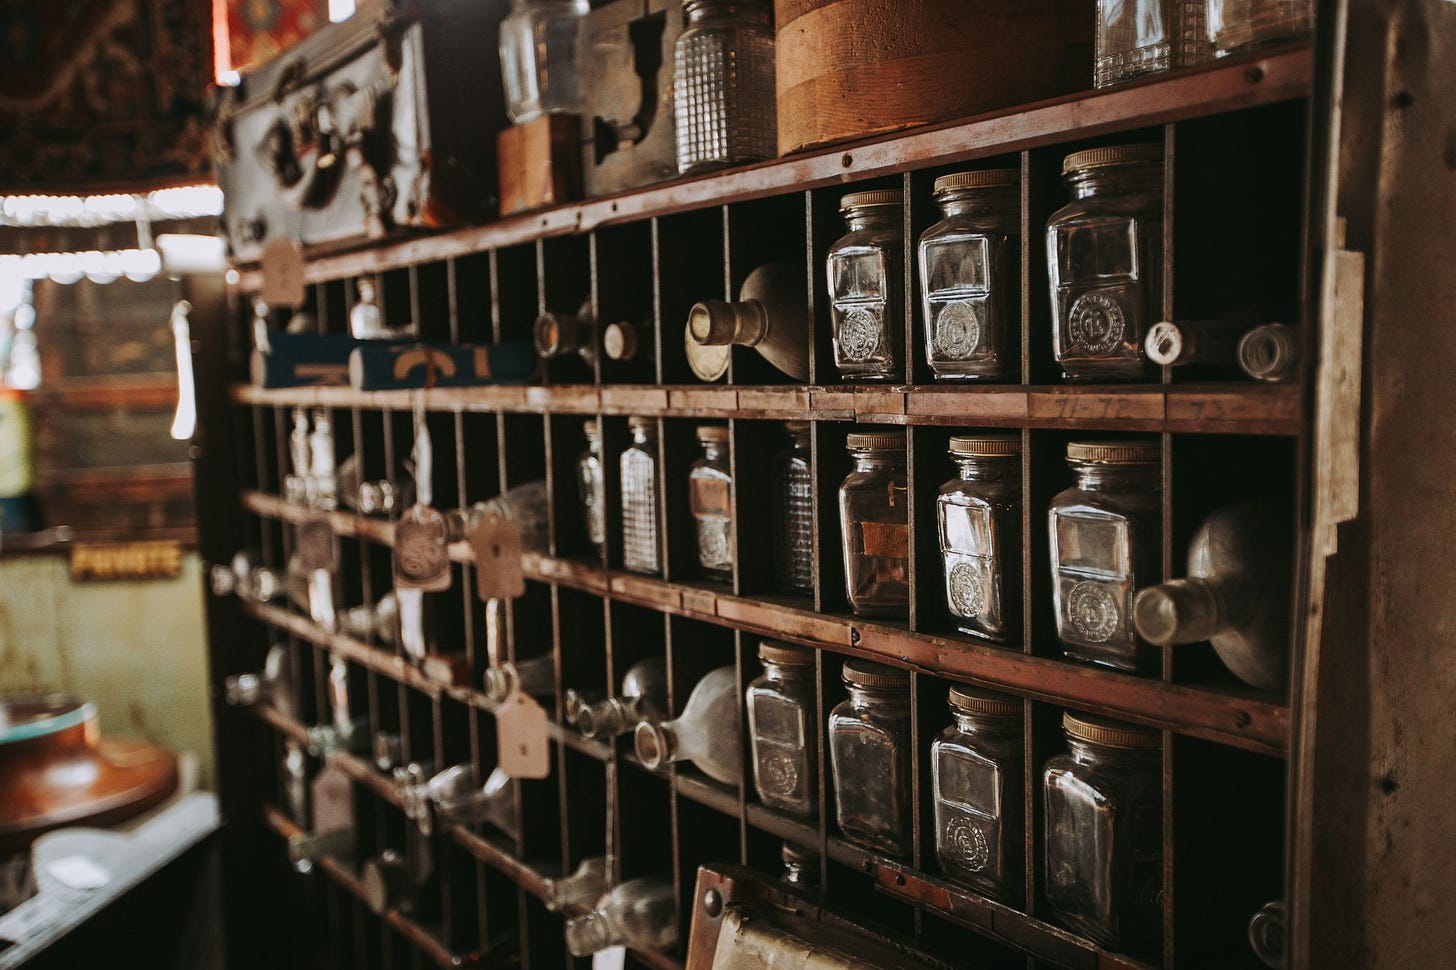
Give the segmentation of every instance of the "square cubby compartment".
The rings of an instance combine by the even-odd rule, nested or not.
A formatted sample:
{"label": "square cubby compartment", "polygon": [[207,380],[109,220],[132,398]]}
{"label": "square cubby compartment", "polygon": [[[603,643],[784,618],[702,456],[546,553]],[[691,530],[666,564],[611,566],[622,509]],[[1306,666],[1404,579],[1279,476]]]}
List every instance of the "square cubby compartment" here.
{"label": "square cubby compartment", "polygon": [[739,594],[761,598],[780,599],[806,610],[813,606],[820,538],[817,531],[816,500],[811,425],[807,422],[790,422],[738,420],[733,423],[732,473],[734,489],[733,526]]}
{"label": "square cubby compartment", "polygon": [[[657,363],[661,354],[655,310],[652,222],[642,221],[597,229],[590,236],[595,293],[595,319],[601,358],[600,373],[603,383],[651,384],[657,380]],[[661,332],[669,341],[677,339],[676,329],[668,327]]]}
{"label": "square cubby compartment", "polygon": [[661,423],[661,447],[665,501],[663,520],[666,531],[668,559],[664,578],[731,591],[735,573],[734,511],[736,499],[730,452],[731,422],[701,419],[664,419]]}
{"label": "square cubby compartment", "polygon": [[711,321],[713,332],[742,339],[752,336],[760,342],[751,346],[736,340],[731,349],[731,382],[743,386],[808,382],[812,341],[809,305],[812,272],[809,264],[806,211],[807,193],[793,193],[728,205],[727,308],[712,306],[707,318],[700,317],[700,327]]}
{"label": "square cubby compartment", "polygon": [[447,261],[447,284],[453,293],[454,301],[455,339],[466,344],[487,344],[497,342],[497,332],[493,309],[494,296],[493,289],[492,258],[490,252],[480,252],[457,257]]}
{"label": "square cubby compartment", "polygon": [[675,214],[654,219],[654,248],[662,353],[660,378],[664,383],[695,386],[711,379],[725,379],[722,373],[716,378],[710,372],[696,373],[690,363],[685,342],[686,328],[691,309],[702,300],[728,300],[737,294],[729,293],[725,256],[723,208],[716,207]]}
{"label": "square cubby compartment", "polygon": [[602,565],[606,530],[606,481],[608,466],[602,446],[600,421],[594,416],[552,414],[548,419],[550,437],[552,552],[559,558],[578,559],[596,566]]}

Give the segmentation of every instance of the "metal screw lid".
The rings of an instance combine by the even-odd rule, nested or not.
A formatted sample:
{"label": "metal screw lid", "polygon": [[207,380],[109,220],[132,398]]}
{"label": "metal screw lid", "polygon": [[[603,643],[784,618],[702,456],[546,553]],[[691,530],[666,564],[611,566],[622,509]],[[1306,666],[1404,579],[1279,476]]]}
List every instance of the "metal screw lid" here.
{"label": "metal screw lid", "polygon": [[1128,441],[1068,442],[1066,455],[1068,460],[1112,464],[1150,464],[1160,462],[1161,448],[1158,442],[1147,440],[1132,440]]}
{"label": "metal screw lid", "polygon": [[760,660],[787,666],[813,666],[815,657],[813,650],[770,641],[762,641],[759,646],[758,655]]}
{"label": "metal screw lid", "polygon": [[1019,185],[1020,173],[1015,169],[990,169],[955,173],[939,177],[933,182],[933,194],[964,189],[1014,187]]}
{"label": "metal screw lid", "polygon": [[1163,158],[1163,146],[1155,143],[1136,144],[1112,146],[1088,149],[1071,153],[1064,158],[1062,170],[1064,176],[1075,171],[1122,165],[1131,165],[1160,163]]}
{"label": "metal screw lid", "polygon": [[1110,719],[1088,714],[1065,712],[1063,718],[1063,729],[1069,737],[1113,747],[1147,749],[1158,748],[1161,742],[1161,732],[1155,729],[1141,727]]}
{"label": "metal screw lid", "polygon": [[851,450],[880,450],[905,449],[905,432],[884,432],[872,433],[854,432],[846,435],[846,449]]}
{"label": "metal screw lid", "polygon": [[847,209],[871,206],[901,206],[903,202],[903,196],[901,190],[866,190],[846,194],[841,199],[840,210],[842,214]]}
{"label": "metal screw lid", "polygon": [[729,438],[729,430],[726,426],[716,425],[705,425],[696,427],[696,437],[701,442],[727,442]]}
{"label": "metal screw lid", "polygon": [[907,687],[909,683],[909,673],[899,669],[857,658],[852,658],[844,662],[842,669],[842,679],[845,683],[861,687],[882,688]]}
{"label": "metal screw lid", "polygon": [[1019,698],[965,685],[952,685],[948,692],[948,703],[952,708],[966,713],[1001,718],[1019,717],[1022,710],[1022,703]]}
{"label": "metal screw lid", "polygon": [[954,456],[981,457],[1015,457],[1020,455],[1021,447],[1021,436],[1012,434],[1000,434],[996,435],[980,435],[952,436],[949,440],[948,453]]}

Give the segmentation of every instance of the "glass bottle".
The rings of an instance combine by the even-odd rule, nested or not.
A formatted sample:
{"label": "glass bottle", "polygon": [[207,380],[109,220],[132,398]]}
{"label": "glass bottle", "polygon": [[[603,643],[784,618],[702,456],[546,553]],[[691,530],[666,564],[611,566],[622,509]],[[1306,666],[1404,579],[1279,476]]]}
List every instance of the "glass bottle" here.
{"label": "glass bottle", "polygon": [[348,315],[350,334],[355,340],[387,339],[390,335],[384,324],[383,315],[377,301],[375,286],[372,280],[367,278],[359,278],[356,283],[357,298]]}
{"label": "glass bottle", "polygon": [[690,309],[684,337],[685,349],[691,371],[702,381],[718,380],[727,371],[733,345],[751,348],[782,373],[800,382],[809,380],[809,353],[807,300],[802,269],[788,262],[772,262],[756,267],[743,282],[736,302],[712,299],[700,301]]}
{"label": "glass bottle", "polygon": [[1014,361],[1008,342],[1008,316],[1019,316],[1020,225],[1019,172],[1013,168],[956,173],[935,179],[933,196],[944,218],[924,232],[919,241],[922,319],[927,361],[937,380],[1005,380]]}
{"label": "glass bottle", "polygon": [[1062,174],[1074,199],[1049,217],[1046,239],[1053,323],[1054,352],[1066,378],[1073,380],[1137,380],[1149,374],[1143,346],[1146,331],[1155,319],[1162,295],[1162,145],[1136,144],[1084,150],[1065,156]]}
{"label": "glass bottle", "polygon": [[289,449],[291,473],[285,476],[283,483],[284,496],[287,501],[298,504],[307,504],[312,466],[309,433],[309,420],[307,412],[302,408],[294,408],[292,414],[292,427],[289,437]]}
{"label": "glass bottle", "polygon": [[406,807],[406,815],[415,821],[425,835],[431,834],[435,825],[474,825],[487,822],[514,838],[520,831],[515,795],[515,782],[499,768],[495,768],[482,785],[473,764],[463,763],[443,770],[422,784],[407,785],[399,791],[401,801]]}
{"label": "glass bottle", "polygon": [[856,658],[845,661],[841,674],[850,696],[835,707],[829,716],[828,732],[839,828],[848,839],[893,855],[907,855],[910,850],[910,781],[911,759],[909,675],[904,671]]}
{"label": "glass bottle", "polygon": [[575,726],[588,738],[610,738],[634,729],[637,724],[646,720],[663,720],[667,714],[667,675],[664,661],[657,656],[639,662],[630,667],[623,677],[621,690],[617,696],[590,703],[581,703],[577,705],[574,717]]}
{"label": "glass bottle", "polygon": [[685,27],[675,43],[674,98],[677,167],[680,174],[777,157],[777,140],[774,41],[769,5],[763,0],[683,0]]}
{"label": "glass bottle", "polygon": [[904,217],[900,190],[871,190],[845,194],[840,209],[850,231],[831,246],[827,259],[827,275],[831,305],[834,362],[843,379],[853,381],[900,381],[905,378],[901,364],[904,339],[900,288],[903,271]]}
{"label": "glass bottle", "polygon": [[1058,634],[1068,657],[1130,671],[1148,667],[1156,656],[1140,644],[1130,620],[1134,590],[1160,572],[1160,445],[1152,440],[1119,442],[1071,442],[1067,448],[1067,459],[1078,482],[1053,498],[1049,510],[1050,549],[1053,572],[1053,598]]}
{"label": "glass bottle", "polygon": [[657,494],[658,439],[655,421],[649,418],[633,417],[628,420],[633,441],[620,457],[620,477],[622,497],[623,567],[638,573],[655,574],[660,572],[659,545],[659,516]]}
{"label": "glass bottle", "polygon": [[654,342],[652,321],[650,317],[639,325],[624,321],[613,322],[602,329],[602,351],[605,359],[619,363],[625,363],[636,360],[645,360],[650,361],[653,357],[653,346]]}
{"label": "glass bottle", "polygon": [[1017,698],[957,684],[948,690],[948,703],[954,722],[930,745],[937,860],[944,874],[990,898],[1014,905],[1021,903],[1023,881],[1024,793],[1023,771],[1022,704]]}
{"label": "glass bottle", "polygon": [[734,545],[732,511],[732,481],[729,457],[729,428],[706,424],[697,428],[696,433],[703,455],[693,462],[689,471],[690,507],[695,523],[699,564],[706,577],[731,583],[733,577]]}
{"label": "glass bottle", "polygon": [[520,693],[534,697],[553,696],[556,688],[555,659],[551,653],[539,656],[487,668],[484,673],[484,685],[487,702],[496,705],[503,704],[515,694]]}
{"label": "glass bottle", "polygon": [[655,770],[672,763],[690,761],[706,775],[724,784],[737,785],[741,779],[741,733],[738,721],[738,683],[735,669],[730,666],[715,669],[703,677],[694,688],[680,717],[664,722],[643,721],[636,726],[634,737],[635,755],[647,768]]}
{"label": "glass bottle", "polygon": [[578,357],[589,367],[594,366],[596,355],[596,326],[588,304],[584,304],[575,315],[549,311],[541,314],[534,323],[533,340],[538,356],[544,360]]}
{"label": "glass bottle", "polygon": [[1271,503],[1247,502],[1215,510],[1200,526],[1189,545],[1186,576],[1140,590],[1133,603],[1133,621],[1139,635],[1158,645],[1210,642],[1222,662],[1243,682],[1262,690],[1283,691],[1288,678],[1290,560],[1292,539],[1288,516]]}
{"label": "glass bottle", "polygon": [[279,643],[270,647],[265,656],[263,668],[259,671],[227,676],[224,681],[225,703],[234,706],[251,706],[262,704],[271,706],[287,716],[294,716],[295,709],[286,645]]}
{"label": "glass bottle", "polygon": [[937,496],[937,517],[944,572],[946,606],[959,631],[998,643],[1007,643],[1019,636],[1021,604],[1022,491],[1019,435],[1001,435],[953,436],[949,442],[949,454],[958,466],[958,476],[942,485]]}
{"label": "glass bottle", "polygon": [[585,421],[584,427],[587,449],[578,457],[576,465],[578,491],[582,505],[587,538],[599,554],[605,541],[605,493],[600,432],[596,419]]}
{"label": "glass bottle", "polygon": [[605,891],[608,876],[606,858],[598,856],[584,859],[570,875],[543,879],[543,898],[549,911],[556,912],[577,907],[592,907]]}
{"label": "glass bottle", "polygon": [[847,601],[855,613],[868,616],[906,616],[909,600],[909,532],[906,487],[906,457],[904,432],[850,433],[845,442],[855,462],[855,467],[838,489]]}
{"label": "glass bottle", "polygon": [[1300,353],[1298,337],[1293,328],[1281,323],[1270,323],[1253,328],[1240,339],[1237,349],[1237,357],[1240,368],[1252,379],[1268,382],[1287,382],[1297,378]]}
{"label": "glass bottle", "polygon": [[650,876],[630,880],[618,885],[600,899],[591,913],[568,920],[565,927],[566,947],[573,956],[586,957],[613,946],[626,946],[637,950],[661,951],[673,949],[678,943],[676,900],[671,880]]}
{"label": "glass bottle", "polygon": [[811,893],[817,892],[820,886],[820,856],[812,850],[785,841],[782,845],[780,856],[785,869],[780,876],[780,882],[800,890]]}
{"label": "glass bottle", "polygon": [[811,425],[807,422],[786,422],[783,427],[789,439],[789,446],[778,453],[773,462],[774,541],[775,583],[781,592],[813,596],[814,534],[814,515],[811,458]]}
{"label": "glass bottle", "polygon": [[1095,86],[1100,88],[1149,74],[1194,65],[1208,59],[1211,53],[1205,29],[1205,0],[1097,0],[1095,39]]}
{"label": "glass bottle", "polygon": [[1255,49],[1307,36],[1313,31],[1314,13],[1312,0],[1207,0],[1207,34],[1217,56]]}
{"label": "glass bottle", "polygon": [[312,416],[313,428],[309,438],[311,460],[309,477],[307,483],[309,490],[309,502],[313,507],[324,510],[334,510],[337,506],[335,449],[329,412],[324,409],[315,409]]}
{"label": "glass bottle", "polygon": [[579,114],[582,110],[582,95],[578,61],[578,44],[582,19],[588,12],[588,0],[512,0],[511,11],[501,23],[499,33],[499,52],[508,115],[514,124],[523,124],[547,113]]}
{"label": "glass bottle", "polygon": [[761,802],[770,807],[801,816],[813,816],[817,810],[816,680],[814,651],[766,641],[757,650],[764,672],[747,687],[746,700],[755,789]]}
{"label": "glass bottle", "polygon": [[1161,733],[1103,718],[1067,712],[1062,719],[1069,751],[1050,758],[1044,770],[1046,896],[1055,921],[1103,946],[1139,956],[1158,951],[1161,926]]}

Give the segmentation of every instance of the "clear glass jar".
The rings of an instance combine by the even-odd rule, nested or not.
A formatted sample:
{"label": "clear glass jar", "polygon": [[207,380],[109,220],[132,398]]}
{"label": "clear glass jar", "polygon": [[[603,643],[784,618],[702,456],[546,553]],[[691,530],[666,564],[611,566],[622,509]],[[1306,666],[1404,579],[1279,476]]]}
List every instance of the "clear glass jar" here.
{"label": "clear glass jar", "polygon": [[1076,476],[1077,484],[1054,497],[1049,508],[1049,533],[1053,580],[1053,600],[1059,637],[1068,657],[1132,672],[1153,666],[1157,655],[1136,637],[1131,611],[1135,590],[1160,578],[1160,445],[1152,440],[1117,442],[1069,442],[1066,457]]}
{"label": "clear glass jar", "polygon": [[1070,752],[1051,757],[1044,770],[1046,895],[1055,921],[1105,947],[1140,956],[1157,954],[1161,935],[1161,761],[1160,732],[1102,718],[1068,712],[1062,718]]}
{"label": "clear glass jar", "polygon": [[1095,36],[1096,52],[1094,83],[1099,88],[1146,75],[1197,64],[1208,59],[1211,52],[1205,32],[1205,0],[1098,0]]}
{"label": "clear glass jar", "polygon": [[904,339],[902,302],[899,296],[903,271],[904,235],[902,193],[897,190],[872,190],[845,194],[840,209],[850,231],[831,246],[827,260],[827,275],[831,305],[834,361],[843,379],[854,381],[902,381],[905,375],[901,364]]}
{"label": "clear glass jar", "polygon": [[892,855],[907,855],[911,849],[910,790],[911,757],[909,677],[906,672],[856,658],[845,661],[841,675],[850,696],[835,707],[829,716],[828,732],[839,828],[849,840]]}
{"label": "clear glass jar", "polygon": [[685,0],[683,7],[686,26],[675,43],[674,92],[677,168],[682,173],[777,157],[774,33],[769,7],[763,0]]}
{"label": "clear glass jar", "polygon": [[959,631],[997,643],[1009,643],[1019,635],[1021,624],[1022,488],[1019,435],[952,436],[948,451],[960,470],[957,477],[941,485],[937,498],[937,518],[944,573],[946,606]]}
{"label": "clear glass jar", "polygon": [[1008,342],[1008,316],[1019,316],[1020,227],[1019,172],[1013,169],[962,172],[935,179],[933,196],[944,217],[919,237],[919,256],[922,313],[926,358],[938,380],[1005,380],[1014,362]]}
{"label": "clear glass jar", "polygon": [[1022,705],[1018,698],[959,685],[949,688],[948,703],[954,722],[931,744],[931,755],[937,859],[944,874],[988,897],[1017,906],[1022,901],[1024,816]]}
{"label": "clear glass jar", "polygon": [[868,616],[906,616],[909,602],[909,531],[907,501],[905,436],[903,432],[850,433],[845,442],[855,462],[855,468],[843,481],[838,492],[847,601],[855,613]]}
{"label": "clear glass jar", "polygon": [[1312,0],[1207,0],[1207,33],[1217,56],[1258,48],[1306,36],[1313,32],[1314,14]]}
{"label": "clear glass jar", "polygon": [[764,672],[747,687],[746,699],[755,787],[761,801],[767,806],[802,816],[813,816],[817,811],[816,689],[814,651],[765,641],[760,645],[758,653]]}
{"label": "clear glass jar", "polygon": [[1053,319],[1054,353],[1066,377],[1072,380],[1138,380],[1150,374],[1143,347],[1144,335],[1156,318],[1162,295],[1162,147],[1155,143],[1083,150],[1065,157],[1062,172],[1074,200],[1049,217],[1046,240]]}
{"label": "clear glass jar", "polygon": [[660,573],[659,513],[657,483],[658,445],[656,423],[650,418],[632,417],[628,420],[633,441],[620,457],[620,480],[622,496],[623,566],[628,570],[648,574]]}
{"label": "clear glass jar", "polygon": [[779,591],[813,596],[814,545],[813,541],[814,517],[810,430],[809,422],[786,422],[784,428],[790,440],[789,446],[776,455],[773,465],[775,580]]}
{"label": "clear glass jar", "polygon": [[576,464],[577,485],[582,506],[587,539],[599,553],[605,541],[605,499],[600,432],[596,420],[589,420],[584,423],[584,432],[588,448],[578,457]]}
{"label": "clear glass jar", "polygon": [[706,424],[696,429],[697,439],[702,448],[702,456],[692,463],[689,472],[690,509],[695,523],[699,566],[708,578],[731,583],[733,573],[734,549],[731,490],[732,484],[729,455],[729,428]]}
{"label": "clear glass jar", "polygon": [[582,95],[578,59],[578,43],[582,20],[589,11],[589,0],[512,0],[511,10],[499,27],[499,50],[508,115],[513,123],[521,124],[546,114],[558,113],[579,114],[582,110]]}

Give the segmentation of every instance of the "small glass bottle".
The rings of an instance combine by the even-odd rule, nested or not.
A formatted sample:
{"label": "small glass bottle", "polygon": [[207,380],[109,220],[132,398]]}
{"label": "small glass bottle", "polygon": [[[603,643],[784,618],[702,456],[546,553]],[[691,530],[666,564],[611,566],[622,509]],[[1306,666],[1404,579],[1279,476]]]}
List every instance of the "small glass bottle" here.
{"label": "small glass bottle", "polygon": [[812,650],[763,641],[758,652],[764,672],[747,687],[746,700],[755,788],[761,801],[767,806],[801,816],[813,816],[817,809],[817,775],[815,654]]}
{"label": "small glass bottle", "polygon": [[901,288],[904,236],[902,194],[899,190],[871,190],[846,194],[841,201],[841,210],[850,231],[831,246],[827,259],[827,275],[831,308],[834,361],[843,379],[854,381],[903,381],[904,374],[901,362],[904,339]]}
{"label": "small glass bottle", "polygon": [[538,356],[543,360],[578,358],[590,368],[595,366],[597,351],[596,322],[592,316],[589,304],[584,304],[574,316],[560,312],[548,311],[538,316],[533,326],[533,340]]}
{"label": "small glass bottle", "polygon": [[828,732],[839,828],[850,840],[893,855],[907,855],[910,850],[910,780],[911,758],[909,677],[906,672],[860,659],[849,659],[843,664],[842,677],[850,696],[835,707],[829,716]]}
{"label": "small glass bottle", "polygon": [[1077,484],[1054,497],[1049,508],[1050,553],[1053,571],[1053,599],[1059,637],[1068,657],[1130,671],[1147,668],[1155,658],[1155,653],[1140,644],[1130,618],[1134,591],[1159,576],[1160,496],[1160,447],[1154,440],[1118,442],[1071,442],[1067,448],[1067,459],[1077,477]]}
{"label": "small glass bottle", "polygon": [[623,567],[632,571],[647,574],[660,573],[659,542],[659,520],[657,482],[658,442],[655,422],[651,418],[633,417],[628,420],[633,441],[620,457],[620,478],[622,498]]}
{"label": "small glass bottle", "polygon": [[591,913],[568,920],[565,926],[566,949],[575,957],[587,957],[613,946],[626,946],[637,950],[666,951],[677,946],[677,907],[672,881],[651,876],[630,880],[615,887],[600,899]]}
{"label": "small glass bottle", "polygon": [[1020,439],[1019,435],[952,436],[948,452],[959,468],[958,476],[942,485],[937,496],[937,514],[947,610],[961,632],[998,643],[1008,643],[1018,636],[1021,624],[1021,550],[1022,546]]}
{"label": "small glass bottle", "polygon": [[501,23],[499,33],[499,51],[508,115],[514,124],[521,124],[546,114],[558,113],[579,114],[582,110],[582,95],[578,59],[578,46],[581,23],[589,8],[588,0],[512,0],[511,11]]}
{"label": "small glass bottle", "polygon": [[769,6],[764,0],[683,0],[685,27],[675,43],[674,100],[677,166],[680,174],[777,156],[774,35]]}
{"label": "small glass bottle", "polygon": [[1306,36],[1313,31],[1314,13],[1312,0],[1207,0],[1207,33],[1217,56],[1256,49]]}
{"label": "small glass bottle", "polygon": [[699,564],[706,577],[731,583],[733,573],[734,547],[731,492],[732,486],[728,449],[729,429],[722,426],[706,425],[697,428],[697,438],[702,448],[702,456],[691,464],[689,475],[690,507],[695,523]]}
{"label": "small glass bottle", "polygon": [[845,442],[855,462],[855,468],[838,489],[847,601],[855,613],[868,616],[906,616],[909,600],[909,533],[907,502],[905,437],[903,432],[850,433]]}
{"label": "small glass bottle", "polygon": [[1150,373],[1143,347],[1146,332],[1155,320],[1162,295],[1162,145],[1132,144],[1073,152],[1063,160],[1063,175],[1074,200],[1050,216],[1046,234],[1055,357],[1070,380],[1138,380]]}
{"label": "small glass bottle", "polygon": [[638,723],[648,720],[664,720],[667,715],[667,674],[664,660],[658,656],[637,662],[623,674],[621,689],[618,696],[587,702],[574,691],[568,691],[566,700],[569,709],[575,707],[573,719],[576,726],[586,738],[611,738],[635,729]]}
{"label": "small glass bottle", "polygon": [[582,507],[587,538],[599,555],[605,541],[605,493],[600,432],[595,419],[584,422],[584,432],[588,448],[577,458],[576,469],[578,490]]}
{"label": "small glass bottle", "polygon": [[1097,0],[1095,39],[1095,86],[1100,88],[1149,74],[1195,65],[1208,59],[1211,53],[1205,30],[1205,0]]}
{"label": "small glass bottle", "polygon": [[734,667],[721,667],[709,672],[695,685],[679,718],[663,722],[643,721],[635,728],[634,745],[637,758],[651,771],[673,763],[690,761],[706,775],[724,784],[736,785],[740,782],[742,764],[741,731],[738,719],[739,685]]}
{"label": "small glass bottle", "polygon": [[919,240],[922,315],[926,358],[937,380],[1005,380],[1014,361],[1008,341],[1008,316],[1019,316],[1020,217],[1019,172],[1013,168],[956,173],[935,179],[933,197],[944,217],[925,232]]}
{"label": "small glass bottle", "polygon": [[944,874],[988,897],[1014,906],[1022,902],[1024,790],[1023,773],[1022,703],[1016,698],[957,684],[948,690],[948,704],[954,720],[931,745],[937,859]]}
{"label": "small glass bottle", "polygon": [[337,506],[335,448],[329,411],[319,408],[312,412],[313,429],[308,439],[311,459],[309,477],[307,481],[310,505],[320,510],[334,510]]}
{"label": "small glass bottle", "polygon": [[1138,956],[1158,951],[1161,926],[1161,733],[1103,718],[1068,712],[1062,720],[1070,752],[1051,757],[1044,771],[1046,895],[1055,921],[1105,947]]}
{"label": "small glass bottle", "polygon": [[773,467],[775,582],[781,592],[813,596],[814,532],[814,516],[810,434],[812,429],[808,422],[786,422],[784,426],[790,444],[775,457]]}
{"label": "small glass bottle", "polygon": [[592,907],[605,892],[608,876],[606,857],[597,856],[584,859],[571,874],[557,878],[543,878],[543,898],[549,911],[556,912],[575,907]]}

